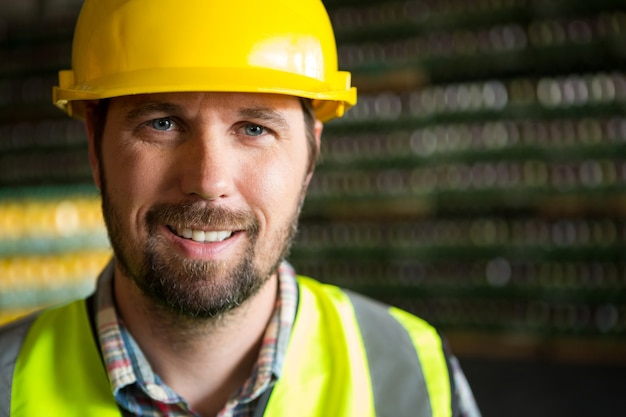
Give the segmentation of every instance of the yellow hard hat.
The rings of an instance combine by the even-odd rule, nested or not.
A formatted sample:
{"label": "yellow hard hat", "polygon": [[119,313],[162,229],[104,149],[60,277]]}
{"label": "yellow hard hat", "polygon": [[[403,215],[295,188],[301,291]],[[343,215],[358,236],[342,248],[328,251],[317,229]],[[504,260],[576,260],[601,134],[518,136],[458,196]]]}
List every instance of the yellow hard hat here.
{"label": "yellow hard hat", "polygon": [[84,116],[84,101],[146,93],[205,91],[278,93],[313,99],[314,110],[317,118],[326,121],[342,116],[345,110],[356,103],[356,89],[352,87],[350,72],[338,71],[336,44],[330,21],[321,0],[85,0],[75,28],[71,69],[59,72],[59,86],[53,88],[53,102],[69,114],[79,118]]}

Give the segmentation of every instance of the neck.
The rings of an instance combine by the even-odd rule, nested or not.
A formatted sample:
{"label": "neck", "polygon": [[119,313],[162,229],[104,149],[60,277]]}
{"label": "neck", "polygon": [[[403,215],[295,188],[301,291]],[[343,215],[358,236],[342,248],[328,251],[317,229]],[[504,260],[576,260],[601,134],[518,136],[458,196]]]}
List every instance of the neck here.
{"label": "neck", "polygon": [[236,308],[220,316],[203,320],[183,318],[154,305],[131,280],[123,276],[120,271],[116,269],[114,285],[115,296],[119,312],[127,328],[140,347],[153,369],[165,383],[186,399],[194,410],[204,416],[214,416],[221,410],[232,393],[248,379],[258,356],[264,333],[275,307],[278,282],[277,276],[272,276],[256,294]]}

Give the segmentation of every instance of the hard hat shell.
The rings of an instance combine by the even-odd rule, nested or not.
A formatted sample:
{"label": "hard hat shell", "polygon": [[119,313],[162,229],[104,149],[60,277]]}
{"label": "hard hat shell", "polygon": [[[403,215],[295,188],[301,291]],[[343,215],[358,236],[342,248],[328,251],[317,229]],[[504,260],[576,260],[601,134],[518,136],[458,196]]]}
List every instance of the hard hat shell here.
{"label": "hard hat shell", "polygon": [[316,118],[325,121],[342,116],[345,110],[356,103],[356,89],[352,87],[350,73],[338,70],[335,38],[326,10],[319,0],[85,0],[75,28],[71,70],[59,71],[59,86],[53,89],[53,102],[69,114],[79,118],[84,116],[84,101],[136,94],[170,92],[203,91],[276,93],[312,99]]}

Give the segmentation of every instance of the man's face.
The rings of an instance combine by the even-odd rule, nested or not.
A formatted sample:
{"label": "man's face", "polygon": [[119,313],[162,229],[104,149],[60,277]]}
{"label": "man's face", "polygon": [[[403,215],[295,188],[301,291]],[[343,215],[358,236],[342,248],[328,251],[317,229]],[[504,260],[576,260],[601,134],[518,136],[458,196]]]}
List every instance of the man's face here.
{"label": "man's face", "polygon": [[[123,97],[111,99],[100,149],[95,147],[91,133],[91,161],[95,179],[102,192],[104,215],[117,261],[117,273],[135,281],[141,290],[159,304],[178,314],[202,318],[214,316],[236,307],[257,291],[275,271],[288,250],[296,228],[298,214],[310,176],[308,164],[308,150],[302,108],[297,98],[277,95],[233,93],[171,93]],[[322,126],[318,123],[316,130],[317,147]]]}

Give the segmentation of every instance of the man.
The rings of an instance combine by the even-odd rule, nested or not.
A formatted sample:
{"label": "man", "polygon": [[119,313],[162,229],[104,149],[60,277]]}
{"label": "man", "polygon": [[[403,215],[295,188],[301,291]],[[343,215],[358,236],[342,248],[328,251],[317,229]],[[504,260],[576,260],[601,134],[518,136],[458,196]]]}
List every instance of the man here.
{"label": "man", "polygon": [[62,71],[53,101],[70,115],[86,120],[91,168],[102,197],[102,207],[115,257],[100,276],[94,296],[31,316],[0,331],[0,415],[5,416],[434,416],[479,415],[455,359],[448,354],[435,330],[418,318],[351,293],[297,275],[284,260],[296,229],[297,219],[320,147],[322,123],[340,115],[357,100],[348,73],[337,71],[335,43],[328,18],[320,0],[244,0],[236,3],[204,0],[86,0],[75,30],[72,70]]}

